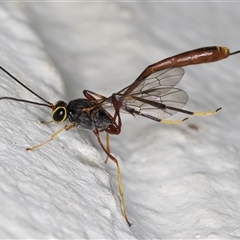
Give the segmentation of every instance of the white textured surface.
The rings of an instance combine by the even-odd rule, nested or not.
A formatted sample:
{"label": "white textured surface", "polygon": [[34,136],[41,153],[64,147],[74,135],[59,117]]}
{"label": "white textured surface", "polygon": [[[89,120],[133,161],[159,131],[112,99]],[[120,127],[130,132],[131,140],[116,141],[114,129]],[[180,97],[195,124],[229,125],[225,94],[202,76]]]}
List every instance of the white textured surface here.
{"label": "white textured surface", "polygon": [[[204,118],[193,117],[181,125],[173,126],[158,124],[149,120],[123,115],[123,130],[120,136],[111,138],[112,151],[119,160],[121,168],[129,218],[133,225],[130,229],[123,219],[117,195],[115,165],[111,163],[104,165],[104,155],[91,134],[75,130],[62,134],[58,139],[34,152],[26,152],[24,148],[42,142],[60,127],[40,125],[39,120],[48,120],[51,116],[47,109],[14,102],[1,101],[0,130],[1,137],[0,154],[0,238],[185,238],[236,238],[240,236],[240,149],[239,144],[240,54],[220,62],[206,65],[187,67],[185,76],[179,85],[189,94],[190,98],[186,108],[197,111],[214,109],[220,107],[224,109],[215,116]],[[60,99],[69,100],[82,96],[82,89],[88,89],[107,96],[132,82],[146,66],[166,57],[194,48],[211,45],[221,45],[229,47],[233,51],[240,49],[240,32],[239,3],[130,3],[0,3],[0,64],[38,93],[50,101],[54,102]],[[31,99],[37,99],[8,78],[4,73],[0,73],[0,97],[5,95]],[[197,131],[188,127],[189,123],[197,125]],[[89,137],[97,150],[88,142]]]}

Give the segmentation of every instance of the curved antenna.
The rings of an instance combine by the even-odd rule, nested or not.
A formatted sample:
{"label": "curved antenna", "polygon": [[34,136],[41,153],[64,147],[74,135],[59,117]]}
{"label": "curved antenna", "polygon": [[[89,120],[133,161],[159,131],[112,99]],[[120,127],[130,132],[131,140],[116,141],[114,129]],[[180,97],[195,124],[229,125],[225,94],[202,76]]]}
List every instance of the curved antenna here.
{"label": "curved antenna", "polygon": [[27,100],[21,99],[10,97],[0,97],[0,100],[4,100],[4,99],[17,101],[22,102],[30,103],[31,104],[43,106],[48,106],[46,107],[52,108],[52,105],[50,105],[42,103],[35,102]]}
{"label": "curved antenna", "polygon": [[[14,80],[19,84],[22,86],[34,95],[46,103],[47,103],[47,105],[42,104],[42,107],[43,106],[47,106],[52,108],[53,106],[54,105],[50,102],[46,100],[37,94],[25,85],[22,83],[15,77],[5,69],[4,68],[0,66],[0,69],[3,71]],[[31,101],[18,99],[7,97],[4,97],[0,98],[1,99],[6,99],[19,101],[31,103],[32,104],[41,105],[40,103],[33,102]]]}

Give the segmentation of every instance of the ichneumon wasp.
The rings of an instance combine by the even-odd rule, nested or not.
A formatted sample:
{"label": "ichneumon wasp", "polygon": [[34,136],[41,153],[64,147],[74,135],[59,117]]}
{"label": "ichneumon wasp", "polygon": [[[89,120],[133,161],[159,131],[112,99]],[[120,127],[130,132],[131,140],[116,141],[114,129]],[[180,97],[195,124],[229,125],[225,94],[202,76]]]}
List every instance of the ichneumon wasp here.
{"label": "ichneumon wasp", "polygon": [[[165,120],[177,112],[181,112],[189,115],[202,116],[213,115],[222,108],[219,108],[213,111],[205,112],[194,112],[182,109],[188,100],[188,95],[182,90],[174,87],[183,77],[184,71],[181,67],[189,65],[214,62],[224,59],[232,55],[240,53],[240,51],[230,53],[229,49],[225,47],[220,47],[212,46],[188,51],[165,59],[151,65],[146,68],[133,83],[108,97],[96,93],[88,90],[83,91],[85,98],[81,98],[73,100],[68,103],[61,100],[53,104],[37,94],[21,82],[4,68],[0,66],[0,69],[15,81],[34,95],[44,102],[43,103],[11,97],[0,97],[0,100],[11,100],[48,107],[52,109],[52,116],[53,120],[49,122],[41,122],[47,124],[52,122],[61,123],[67,120],[70,122],[53,134],[50,139],[26,150],[34,150],[42,146],[56,138],[62,131],[71,129],[75,127],[82,129],[91,130],[95,135],[100,145],[107,156],[105,164],[109,158],[116,164],[117,170],[119,192],[121,197],[123,216],[130,227],[131,225],[127,216],[122,183],[120,169],[117,159],[112,155],[110,151],[109,134],[120,134],[122,125],[120,111],[123,111],[130,114],[142,116],[158,122],[169,124],[178,124],[186,120],[187,118],[180,120]],[[104,146],[100,138],[100,132],[106,132],[106,146]],[[106,109],[110,107],[114,110],[114,114],[111,115]]]}

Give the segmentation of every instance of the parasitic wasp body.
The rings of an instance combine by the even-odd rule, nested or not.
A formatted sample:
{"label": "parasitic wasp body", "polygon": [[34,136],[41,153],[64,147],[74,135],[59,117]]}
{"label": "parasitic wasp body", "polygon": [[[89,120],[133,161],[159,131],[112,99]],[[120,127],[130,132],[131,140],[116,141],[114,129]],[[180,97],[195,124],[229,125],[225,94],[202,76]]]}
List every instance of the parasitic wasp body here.
{"label": "parasitic wasp body", "polygon": [[[123,186],[121,178],[120,168],[117,159],[110,153],[109,134],[120,134],[122,125],[120,111],[134,115],[138,115],[152,120],[168,124],[178,124],[186,120],[187,118],[180,120],[167,120],[167,118],[178,112],[181,112],[189,115],[202,116],[213,115],[222,108],[219,108],[213,111],[205,112],[194,112],[182,109],[188,100],[188,94],[175,86],[182,78],[184,74],[183,67],[189,65],[214,62],[224,59],[232,55],[240,53],[240,51],[230,53],[229,49],[225,47],[218,47],[214,46],[210,47],[201,48],[182,53],[165,59],[151,65],[146,68],[133,83],[108,97],[103,96],[94,92],[87,90],[83,91],[85,98],[81,98],[73,100],[68,103],[61,100],[54,104],[48,101],[36,93],[25,85],[0,65],[0,69],[15,81],[34,95],[44,102],[41,103],[28,100],[11,97],[0,97],[0,100],[10,100],[28,103],[51,108],[52,112],[52,121],[43,123],[47,124],[52,122],[61,123],[67,120],[70,122],[53,134],[50,139],[26,150],[34,150],[55,139],[62,131],[71,129],[75,127],[82,129],[91,130],[95,135],[100,145],[107,156],[105,164],[109,157],[116,165],[117,171],[119,192],[121,197],[122,211],[125,219],[129,226],[132,226],[128,219],[127,214],[124,197]],[[105,147],[100,138],[100,132],[106,132],[106,145]],[[114,114],[110,114],[107,110],[110,106],[114,110]]]}

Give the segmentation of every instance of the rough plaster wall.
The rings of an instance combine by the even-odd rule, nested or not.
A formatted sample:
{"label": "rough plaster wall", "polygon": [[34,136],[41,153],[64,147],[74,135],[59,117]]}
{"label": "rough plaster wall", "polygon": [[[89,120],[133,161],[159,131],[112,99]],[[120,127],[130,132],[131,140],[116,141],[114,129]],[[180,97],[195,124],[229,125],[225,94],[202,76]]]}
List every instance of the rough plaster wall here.
{"label": "rough plaster wall", "polygon": [[[134,224],[130,229],[122,216],[118,196],[115,167],[113,163],[104,164],[104,155],[91,134],[77,130],[64,133],[55,141],[33,152],[26,152],[25,148],[39,143],[49,138],[60,126],[39,124],[41,120],[51,120],[51,114],[47,108],[3,100],[0,104],[1,109],[0,122],[1,141],[0,148],[0,238],[7,238],[165,238],[236,238],[240,236],[239,224],[240,220],[239,206],[240,190],[239,138],[240,54],[220,62],[206,65],[186,67],[186,73],[179,86],[189,94],[190,100],[185,109],[202,111],[224,107],[217,115],[205,118],[192,117],[181,125],[173,126],[158,124],[149,120],[123,115],[123,129],[121,135],[111,138],[112,153],[118,158],[121,168],[129,219]],[[88,89],[107,96],[130,84],[147,65],[174,54],[199,47],[211,45],[221,45],[229,47],[233,51],[240,49],[239,38],[239,3],[129,3],[125,2],[79,3],[16,3],[0,3],[0,64],[43,97],[52,102],[62,99],[68,101],[82,96],[82,89]],[[1,72],[0,77],[0,95],[37,100],[36,98]],[[184,116],[176,115],[177,120]],[[190,127],[197,126],[197,130]]]}

